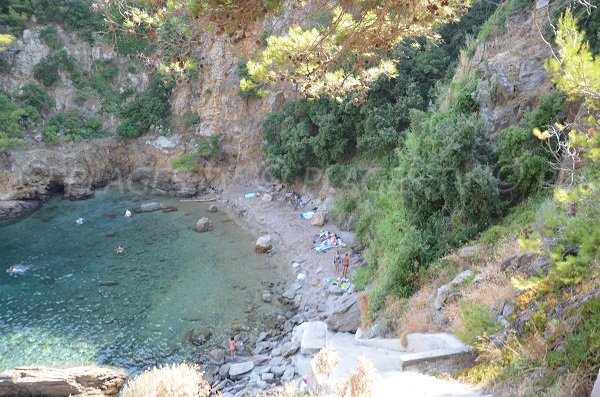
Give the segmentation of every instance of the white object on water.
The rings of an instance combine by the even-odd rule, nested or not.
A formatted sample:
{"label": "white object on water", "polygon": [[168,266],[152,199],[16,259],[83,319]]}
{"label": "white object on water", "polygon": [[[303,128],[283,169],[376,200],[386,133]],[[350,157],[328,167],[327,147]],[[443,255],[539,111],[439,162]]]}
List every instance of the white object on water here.
{"label": "white object on water", "polygon": [[80,217],[76,219],[75,222],[76,224],[81,225],[84,223],[84,219],[81,217]]}

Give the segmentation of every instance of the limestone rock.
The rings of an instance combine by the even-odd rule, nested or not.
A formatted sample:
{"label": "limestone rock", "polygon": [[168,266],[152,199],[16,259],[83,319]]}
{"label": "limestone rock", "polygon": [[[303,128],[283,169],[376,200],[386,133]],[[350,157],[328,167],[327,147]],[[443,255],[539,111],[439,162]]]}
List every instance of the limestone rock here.
{"label": "limestone rock", "polygon": [[475,256],[481,252],[484,248],[484,244],[478,244],[476,245],[475,245],[464,247],[458,250],[457,255],[461,258],[467,258]]}
{"label": "limestone rock", "polygon": [[271,236],[269,235],[265,235],[260,237],[259,237],[257,241],[255,246],[256,252],[261,253],[265,253],[272,249],[272,243]]}
{"label": "limestone rock", "polygon": [[326,323],[318,321],[313,322],[309,322],[302,324],[303,330],[301,341],[301,353],[306,355],[315,354],[319,352],[326,344],[327,327]]}
{"label": "limestone rock", "polygon": [[326,216],[326,214],[322,212],[316,212],[311,219],[311,225],[316,226],[321,226],[325,225],[326,221],[327,221]]}
{"label": "limestone rock", "polygon": [[249,372],[254,368],[254,363],[251,361],[246,361],[248,362],[236,363],[232,364],[229,370],[229,376],[232,377],[238,376]]}
{"label": "limestone rock", "polygon": [[103,368],[92,366],[60,369],[44,367],[21,367],[0,373],[0,397],[31,396],[72,397],[103,396],[116,396],[119,390],[126,380],[128,375],[123,371],[112,368]]}
{"label": "limestone rock", "polygon": [[224,362],[225,356],[225,351],[222,349],[214,349],[209,352],[209,359],[213,362],[217,364],[220,364]]}
{"label": "limestone rock", "polygon": [[271,194],[267,193],[266,193],[262,195],[261,200],[264,202],[268,202],[272,201],[273,198]]}
{"label": "limestone rock", "polygon": [[262,292],[262,300],[266,303],[271,303],[272,299],[271,293],[270,292],[265,290],[265,291]]}
{"label": "limestone rock", "polygon": [[212,204],[208,207],[207,212],[212,213],[216,213],[218,210],[217,206],[213,204]]}
{"label": "limestone rock", "polygon": [[453,290],[458,287],[464,282],[468,279],[473,276],[474,272],[470,270],[466,270],[455,277],[450,283],[443,285],[437,289],[435,293],[434,292],[433,306],[435,310],[439,310],[443,307]]}
{"label": "limestone rock", "polygon": [[6,201],[0,201],[0,222],[5,221],[10,221],[26,215],[32,212],[40,206],[40,201],[36,200],[10,200]]}
{"label": "limestone rock", "polygon": [[211,220],[205,217],[204,217],[200,219],[199,219],[196,224],[196,230],[201,233],[213,230],[213,226]]}
{"label": "limestone rock", "polygon": [[295,373],[295,371],[293,367],[287,367],[284,372],[281,379],[284,383],[292,380]]}
{"label": "limestone rock", "polygon": [[358,302],[358,294],[346,294],[333,302],[330,313],[326,321],[328,326],[332,331],[341,332],[356,332],[361,323],[361,317]]}
{"label": "limestone rock", "polygon": [[290,341],[285,343],[282,347],[282,356],[284,357],[288,357],[294,354],[298,351],[300,347],[300,343],[296,341]]}

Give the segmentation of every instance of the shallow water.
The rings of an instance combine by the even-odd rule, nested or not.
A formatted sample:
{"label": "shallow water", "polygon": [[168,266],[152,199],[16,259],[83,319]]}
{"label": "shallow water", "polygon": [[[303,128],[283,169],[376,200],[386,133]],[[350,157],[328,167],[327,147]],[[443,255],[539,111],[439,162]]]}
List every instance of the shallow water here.
{"label": "shallow water", "polygon": [[[197,360],[201,348],[186,340],[190,330],[213,332],[209,345],[223,344],[236,327],[247,326],[254,330],[262,330],[280,309],[276,304],[262,304],[261,293],[265,284],[279,282],[286,277],[276,260],[254,253],[254,239],[222,213],[206,214],[207,203],[179,202],[173,198],[144,196],[107,189],[96,193],[94,198],[83,201],[66,201],[57,197],[50,200],[39,210],[24,220],[0,228],[0,369],[32,364],[67,365],[90,363],[113,365],[135,372],[154,365]],[[129,220],[123,216],[125,209],[138,207],[145,202],[159,202],[177,207],[179,211],[134,214]],[[195,233],[195,223],[202,215],[212,218],[214,230],[207,233]],[[20,274],[8,274],[3,269],[20,264],[25,271]],[[113,250],[120,245],[127,250],[119,255]],[[79,216],[85,220],[80,226],[75,221]]]}

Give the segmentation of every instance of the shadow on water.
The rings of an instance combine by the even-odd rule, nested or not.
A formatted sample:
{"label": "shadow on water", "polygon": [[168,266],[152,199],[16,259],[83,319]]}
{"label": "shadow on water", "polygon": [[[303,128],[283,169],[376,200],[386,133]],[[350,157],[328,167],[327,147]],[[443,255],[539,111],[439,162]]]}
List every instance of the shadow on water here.
{"label": "shadow on water", "polygon": [[[142,197],[104,189],[91,199],[83,201],[66,201],[54,196],[44,207],[22,221],[0,227],[0,268],[16,265],[28,266],[22,274],[0,273],[0,369],[32,364],[59,365],[94,363],[123,367],[133,373],[149,366],[198,359],[199,349],[223,344],[234,327],[242,324],[256,330],[269,325],[260,323],[281,310],[274,304],[263,304],[260,293],[265,284],[275,285],[286,276],[276,262],[254,253],[254,241],[222,213],[210,214],[215,231],[201,234],[194,231],[195,221],[206,214],[206,206],[201,203],[180,202],[170,197]],[[150,201],[176,207],[178,211],[166,213],[160,211],[136,214],[131,218],[123,217],[124,210]],[[210,342],[199,348],[185,336],[210,330]],[[114,252],[119,245],[126,250],[121,255]]]}

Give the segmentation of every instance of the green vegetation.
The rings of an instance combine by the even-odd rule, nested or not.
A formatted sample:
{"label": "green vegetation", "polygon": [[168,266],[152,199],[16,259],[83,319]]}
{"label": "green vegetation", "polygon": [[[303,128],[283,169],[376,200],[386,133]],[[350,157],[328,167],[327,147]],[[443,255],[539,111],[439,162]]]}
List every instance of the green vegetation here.
{"label": "green vegetation", "polygon": [[509,0],[504,2],[482,27],[477,37],[478,42],[484,42],[492,35],[497,35],[504,32],[506,19],[513,14],[531,4],[531,0]]}
{"label": "green vegetation", "polygon": [[4,92],[0,90],[0,153],[14,149],[23,148],[25,145],[24,141],[18,136],[23,130],[35,124],[39,118],[39,114],[35,107],[28,105],[20,107]]}
{"label": "green vegetation", "polygon": [[156,75],[145,92],[136,94],[133,100],[125,105],[117,114],[123,119],[121,123],[117,129],[117,133],[121,136],[129,138],[133,138],[141,136],[149,130],[152,125],[157,127],[165,125],[167,119],[170,115],[170,106],[169,99],[171,91],[175,83],[171,80],[164,81]]}
{"label": "green vegetation", "polygon": [[198,156],[193,153],[186,153],[178,158],[171,161],[171,165],[173,169],[179,172],[184,173],[192,173],[196,172],[199,168]]}
{"label": "green vegetation", "polygon": [[507,232],[523,231],[524,226],[529,225],[519,240],[523,251],[531,251],[548,260],[548,268],[528,278],[512,277],[513,286],[523,290],[516,301],[516,322],[527,318],[526,323],[499,348],[483,339],[477,348],[480,354],[478,365],[465,373],[467,379],[489,384],[503,382],[522,383],[526,377],[528,382],[527,395],[541,395],[548,392],[552,395],[589,395],[600,364],[599,356],[600,340],[597,329],[600,318],[600,299],[598,295],[600,268],[600,210],[596,204],[600,199],[600,142],[598,138],[600,102],[600,61],[589,52],[582,33],[577,30],[577,22],[568,10],[559,20],[556,40],[560,62],[553,58],[547,64],[554,81],[567,97],[584,104],[575,119],[565,125],[563,121],[549,125],[560,106],[560,99],[546,98],[535,111],[524,118],[537,136],[557,153],[564,153],[570,160],[581,159],[586,165],[569,175],[571,183],[556,187],[552,197],[540,195],[526,203],[509,219],[482,234],[481,241],[490,240]]}
{"label": "green vegetation", "polygon": [[480,338],[484,338],[491,335],[501,328],[496,324],[492,313],[485,305],[470,303],[472,302],[462,301],[460,307],[460,317],[464,328],[455,330],[456,335],[466,344],[473,345]]}
{"label": "green vegetation", "polygon": [[247,65],[247,61],[245,62],[240,62],[237,67],[236,72],[240,79],[240,88],[238,94],[243,97],[260,97],[266,95],[268,92],[260,88],[260,84],[258,83],[250,76]]}
{"label": "green vegetation", "polygon": [[174,170],[184,173],[193,173],[199,170],[201,161],[220,155],[221,147],[222,134],[217,134],[211,136],[206,139],[202,139],[197,145],[196,151],[192,153],[188,153],[184,154],[178,158],[171,161],[171,165]]}
{"label": "green vegetation", "polygon": [[52,109],[55,105],[54,101],[47,93],[45,89],[41,86],[33,82],[29,82],[22,87],[21,92],[18,98],[26,105],[31,106],[35,108],[39,111],[46,111]]}
{"label": "green vegetation", "polygon": [[87,118],[75,111],[58,113],[50,118],[47,125],[42,130],[45,142],[52,144],[58,144],[61,140],[65,142],[76,142],[82,139],[89,139],[104,136],[107,132],[103,129],[100,121],[96,119]]}
{"label": "green vegetation", "polygon": [[53,26],[49,26],[40,30],[40,36],[46,45],[52,49],[59,50],[63,48],[64,44],[58,36],[57,30]]}
{"label": "green vegetation", "polygon": [[81,88],[84,84],[82,75],[77,66],[75,61],[71,55],[64,48],[48,56],[35,65],[33,69],[33,74],[36,80],[37,80],[47,87],[50,87],[60,80],[59,69],[68,72],[71,80],[76,86]]}

